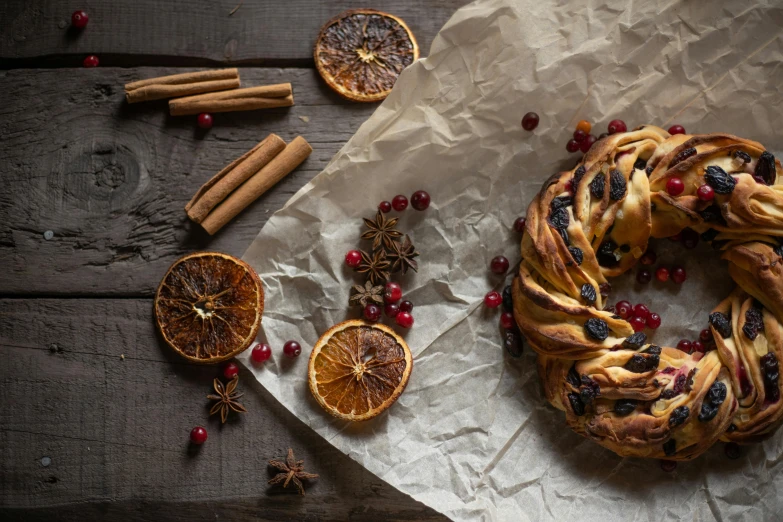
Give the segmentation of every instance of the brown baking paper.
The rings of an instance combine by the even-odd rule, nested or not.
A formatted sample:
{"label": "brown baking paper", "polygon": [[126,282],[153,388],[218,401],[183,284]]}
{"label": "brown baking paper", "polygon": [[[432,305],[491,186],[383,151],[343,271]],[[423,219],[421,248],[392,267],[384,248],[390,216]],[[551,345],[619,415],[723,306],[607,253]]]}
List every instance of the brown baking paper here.
{"label": "brown baking paper", "polygon": [[[599,135],[613,118],[623,118],[631,128],[648,122],[665,127],[678,122],[691,132],[728,132],[760,141],[774,151],[782,151],[783,97],[783,6],[743,1],[560,2],[485,0],[460,8],[435,39],[429,56],[405,70],[388,98],[318,176],[271,218],[243,257],[257,269],[267,289],[262,334],[273,347],[274,358],[258,368],[249,363],[249,350],[240,356],[267,390],[310,427],[383,480],[455,520],[541,521],[780,520],[783,514],[783,433],[743,450],[741,459],[728,461],[720,443],[703,456],[666,474],[655,460],[624,459],[575,434],[565,427],[564,414],[545,403],[530,348],[520,360],[503,354],[497,312],[482,307],[484,293],[505,284],[487,270],[491,258],[499,253],[518,260],[518,239],[511,229],[547,176],[578,161],[564,149],[578,119],[590,120]],[[362,217],[372,217],[379,201],[425,188],[433,197],[427,212],[404,211],[399,224],[421,252],[419,272],[398,279],[414,305],[415,326],[405,335],[416,359],[408,388],[393,407],[373,421],[353,425],[328,417],[310,396],[305,376],[310,348],[328,327],[358,313],[348,307],[350,287],[362,280],[342,262],[348,249],[370,246],[360,240]],[[709,311],[733,287],[725,266],[706,244],[691,252],[665,239],[653,242],[662,264],[682,263],[690,276],[682,286],[655,283],[637,292],[631,274],[613,280],[612,303],[624,298],[646,304],[663,316],[663,325],[652,337],[655,343],[674,346],[680,338],[696,339]],[[284,360],[281,348],[287,339],[298,339],[305,349],[297,360]],[[542,121],[533,133],[522,130],[520,120],[527,111],[537,111]],[[320,470],[324,479],[340,470]]]}

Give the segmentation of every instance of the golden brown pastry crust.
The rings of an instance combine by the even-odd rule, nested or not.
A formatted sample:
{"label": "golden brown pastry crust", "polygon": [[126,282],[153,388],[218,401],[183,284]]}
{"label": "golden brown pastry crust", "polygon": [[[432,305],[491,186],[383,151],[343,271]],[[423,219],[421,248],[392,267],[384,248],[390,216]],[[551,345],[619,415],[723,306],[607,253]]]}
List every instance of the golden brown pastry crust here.
{"label": "golden brown pastry crust", "polygon": [[[644,126],[629,132],[612,135],[596,142],[575,169],[549,177],[528,208],[521,246],[522,261],[512,287],[515,320],[538,356],[538,369],[549,403],[566,413],[567,424],[575,431],[622,455],[687,460],[700,455],[719,439],[744,443],[762,440],[783,424],[783,386],[778,364],[783,357],[783,183],[782,166],[758,143],[727,134],[671,135],[656,126]],[[729,264],[729,273],[739,287],[710,314],[716,349],[704,354],[651,345],[624,320],[603,308],[610,278],[629,270],[645,252],[650,237],[668,237],[687,227],[707,233]],[[707,166],[734,178],[733,189],[717,191],[713,202],[700,201],[695,191],[706,182]],[[686,185],[683,193],[673,197],[666,192],[666,182],[676,176]]]}

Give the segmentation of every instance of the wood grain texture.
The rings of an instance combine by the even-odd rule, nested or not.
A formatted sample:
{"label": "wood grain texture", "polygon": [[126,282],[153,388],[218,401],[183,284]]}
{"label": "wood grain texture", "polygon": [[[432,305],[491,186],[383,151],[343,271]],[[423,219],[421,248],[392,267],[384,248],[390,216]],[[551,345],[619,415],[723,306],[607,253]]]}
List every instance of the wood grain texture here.
{"label": "wood grain texture", "polygon": [[[123,85],[129,81],[183,71],[159,68],[120,69],[100,68],[65,70],[14,70],[0,73],[0,89],[6,102],[0,105],[0,166],[4,187],[0,194],[0,267],[5,273],[0,279],[0,295],[64,295],[151,296],[168,266],[178,257],[191,251],[209,248],[240,256],[272,213],[325,166],[332,157],[375,109],[376,105],[347,102],[331,92],[312,69],[242,69],[243,86],[292,82],[296,103],[294,107],[215,115],[215,127],[205,132],[197,128],[194,117],[169,117],[165,100],[129,105],[124,101]],[[315,150],[303,164],[255,202],[213,237],[187,219],[184,206],[204,182],[273,131],[287,142],[301,134]],[[44,238],[46,230],[55,233],[51,241]]]}
{"label": "wood grain texture", "polygon": [[[176,520],[442,520],[446,519],[382,482],[301,423],[265,391],[246,370],[240,373],[240,387],[248,414],[231,418],[223,427],[216,416],[208,419],[207,394],[219,367],[190,364],[163,345],[153,327],[151,299],[0,299],[0,520]],[[283,456],[289,444],[320,479],[309,484],[306,497],[265,484],[272,473],[266,466],[267,459]],[[191,452],[186,441],[191,427],[203,424],[209,431],[209,440],[196,452]],[[305,371],[307,358],[299,358],[289,371]],[[44,456],[52,460],[48,467],[42,464]]]}
{"label": "wood grain texture", "polygon": [[[347,9],[369,7],[389,12],[404,19],[415,35],[425,57],[437,32],[459,6],[468,0],[440,0],[436,2],[424,0],[376,0],[370,4],[360,0],[289,0],[282,2],[247,0],[181,0],[166,2],[151,0],[114,0],[110,1],[85,0],[77,6],[69,0],[32,1],[28,0],[5,0],[0,6],[0,67],[36,66],[78,66],[87,54],[97,54],[104,66],[243,64],[311,67],[313,46],[321,26],[328,20]],[[84,31],[70,29],[70,15],[76,7],[88,11],[91,20]],[[228,14],[241,2],[233,16]]]}

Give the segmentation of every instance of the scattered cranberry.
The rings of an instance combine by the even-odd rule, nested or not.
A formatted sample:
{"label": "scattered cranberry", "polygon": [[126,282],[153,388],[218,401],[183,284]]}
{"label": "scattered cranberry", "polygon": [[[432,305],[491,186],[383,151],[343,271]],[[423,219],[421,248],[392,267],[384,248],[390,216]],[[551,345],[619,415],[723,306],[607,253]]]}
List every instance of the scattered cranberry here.
{"label": "scattered cranberry", "polygon": [[659,314],[655,313],[650,313],[647,318],[646,323],[647,327],[653,329],[657,329],[661,324],[661,318]]}
{"label": "scattered cranberry", "polygon": [[580,147],[581,152],[586,154],[597,140],[597,139],[594,135],[590,134],[589,134],[584,141],[581,142]]}
{"label": "scattered cranberry", "polygon": [[627,127],[624,121],[617,119],[610,121],[608,128],[608,132],[610,135],[618,133],[627,131]]}
{"label": "scattered cranberry", "polygon": [[685,134],[685,130],[683,126],[679,125],[672,125],[668,130],[669,134],[673,135],[680,134]]}
{"label": "scattered cranberry", "polygon": [[398,283],[394,282],[387,282],[385,286],[384,301],[388,303],[395,303],[399,301],[402,297],[402,291],[401,287]]}
{"label": "scattered cranberry", "polygon": [[598,136],[598,140],[600,140],[609,136],[609,133],[602,133]]}
{"label": "scattered cranberry", "polygon": [[408,199],[403,195],[396,195],[393,199],[391,204],[395,211],[403,211],[407,208],[408,204]]}
{"label": "scattered cranberry", "polygon": [[207,440],[208,436],[206,429],[200,426],[196,426],[191,430],[190,435],[190,442],[196,445],[201,445]]}
{"label": "scattered cranberry", "polygon": [[485,295],[484,300],[484,304],[489,308],[496,308],[502,304],[502,297],[500,293],[496,291],[491,291]]}
{"label": "scattered cranberry", "polygon": [[643,254],[643,255],[640,259],[640,263],[643,265],[651,265],[655,263],[657,259],[657,256],[655,252],[649,249]]}
{"label": "scattered cranberry", "polygon": [[699,239],[699,234],[694,230],[689,228],[685,228],[681,233],[681,241],[684,247],[688,249],[693,249],[698,245]]}
{"label": "scattered cranberry", "polygon": [[508,330],[513,328],[515,323],[514,318],[512,313],[508,312],[503,312],[500,317],[500,324],[504,329]]}
{"label": "scattered cranberry", "polygon": [[700,331],[699,339],[704,343],[708,343],[713,341],[713,337],[712,333],[710,329],[704,329]]}
{"label": "scattered cranberry", "polygon": [[523,117],[522,122],[522,126],[525,130],[530,131],[534,130],[538,126],[539,122],[539,117],[537,113],[533,112],[527,112]]}
{"label": "scattered cranberry", "polygon": [[381,317],[382,312],[380,307],[377,305],[372,303],[368,303],[363,310],[363,314],[366,319],[371,322],[377,322]]}
{"label": "scattered cranberry", "polygon": [[396,323],[400,326],[404,328],[411,328],[414,323],[414,318],[410,312],[404,312],[400,311],[395,318]]}
{"label": "scattered cranberry", "polygon": [[624,319],[628,319],[632,314],[633,309],[631,304],[627,301],[621,301],[616,304],[615,308],[617,313],[620,317]]}
{"label": "scattered cranberry", "polygon": [[646,320],[650,312],[648,308],[643,304],[637,304],[633,309],[633,316],[638,317],[644,320]]}
{"label": "scattered cranberry", "polygon": [[211,114],[207,113],[200,113],[197,118],[197,124],[200,128],[204,129],[208,129],[212,128],[213,124],[213,118]]}
{"label": "scattered cranberry", "polygon": [[682,339],[677,343],[676,348],[684,352],[690,353],[692,346],[691,342],[685,339]]}
{"label": "scattered cranberry", "polygon": [[573,134],[573,138],[576,142],[581,143],[587,138],[587,133],[580,129],[576,129]]}
{"label": "scattered cranberry", "polygon": [[666,282],[669,278],[669,271],[666,267],[661,267],[656,270],[655,275],[656,279],[661,282]]}
{"label": "scattered cranberry", "polygon": [[348,266],[352,268],[357,268],[361,264],[362,258],[361,253],[357,250],[352,250],[347,253],[345,257],[345,261]]}
{"label": "scattered cranberry", "polygon": [[399,308],[400,306],[400,311],[408,312],[412,312],[413,307],[414,307],[413,303],[409,300],[405,300],[400,303]]}
{"label": "scattered cranberry", "polygon": [[646,326],[646,320],[640,317],[633,317],[628,321],[635,332],[640,332],[644,330]]}
{"label": "scattered cranberry", "polygon": [[507,258],[503,256],[497,256],[492,259],[490,264],[490,268],[493,273],[501,275],[506,273],[509,268],[509,262]]}
{"label": "scattered cranberry", "polygon": [[99,64],[99,60],[97,56],[93,55],[89,55],[84,59],[83,64],[84,67],[87,68],[97,67]]}
{"label": "scattered cranberry", "polygon": [[650,270],[646,269],[642,269],[637,272],[636,279],[639,284],[647,284],[651,282],[652,278],[652,274]]}
{"label": "scattered cranberry", "polygon": [[710,185],[705,184],[700,186],[697,190],[697,196],[700,200],[705,201],[712,201],[715,195],[714,190]]}
{"label": "scattered cranberry", "polygon": [[725,454],[728,458],[733,460],[740,458],[741,454],[740,448],[738,444],[733,442],[728,442],[724,448]]}
{"label": "scattered cranberry", "polygon": [[566,150],[570,153],[572,153],[576,152],[581,149],[580,148],[580,144],[574,139],[572,139],[567,142],[566,146]]}
{"label": "scattered cranberry", "polygon": [[232,362],[228,362],[223,369],[223,374],[226,379],[233,379],[239,373],[239,369],[238,365]]}
{"label": "scattered cranberry", "polygon": [[387,317],[393,318],[397,316],[400,311],[400,306],[395,303],[387,303],[384,307],[384,311]]}
{"label": "scattered cranberry", "polygon": [[666,184],[666,190],[668,194],[672,196],[676,196],[680,194],[684,191],[685,187],[683,181],[679,178],[673,177],[668,180]]}
{"label": "scattered cranberry", "polygon": [[526,219],[523,217],[518,217],[514,222],[513,227],[516,232],[520,234],[523,234],[525,229]]}
{"label": "scattered cranberry", "polygon": [[263,343],[255,346],[251,352],[251,358],[254,363],[263,363],[271,357],[271,348],[267,343]]}
{"label": "scattered cranberry", "polygon": [[681,266],[676,266],[672,268],[671,274],[671,278],[676,284],[681,284],[685,281],[687,277],[686,272]]}
{"label": "scattered cranberry", "polygon": [[72,13],[72,19],[71,25],[78,29],[84,29],[89,21],[89,17],[87,13],[83,10],[77,10]]}
{"label": "scattered cranberry", "polygon": [[705,352],[705,348],[703,343],[702,342],[697,340],[698,341],[694,341],[691,343],[691,347],[694,352],[698,352],[703,353]]}
{"label": "scattered cranberry", "polygon": [[301,352],[301,347],[299,343],[295,341],[289,341],[285,343],[283,351],[285,355],[291,358],[294,358],[299,356]]}
{"label": "scattered cranberry", "polygon": [[676,461],[666,460],[661,460],[660,463],[661,469],[665,472],[670,473],[675,471],[677,467],[677,463]]}
{"label": "scattered cranberry", "polygon": [[421,190],[414,192],[411,198],[411,205],[415,210],[420,211],[426,210],[429,206],[431,201],[430,195],[426,191]]}
{"label": "scattered cranberry", "polygon": [[391,202],[387,201],[381,201],[383,202],[379,203],[378,208],[382,213],[387,213],[391,211],[392,210],[392,206]]}
{"label": "scattered cranberry", "polygon": [[578,130],[582,130],[585,134],[589,134],[592,129],[592,126],[590,122],[586,120],[582,120],[577,123],[576,128]]}

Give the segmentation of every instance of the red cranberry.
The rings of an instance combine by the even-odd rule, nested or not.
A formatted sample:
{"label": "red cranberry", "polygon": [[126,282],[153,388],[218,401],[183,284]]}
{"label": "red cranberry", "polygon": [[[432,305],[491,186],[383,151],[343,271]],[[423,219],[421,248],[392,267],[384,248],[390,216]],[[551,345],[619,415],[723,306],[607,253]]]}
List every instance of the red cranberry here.
{"label": "red cranberry", "polygon": [[526,219],[523,217],[518,217],[514,222],[513,227],[516,232],[520,234],[523,234],[525,229]]}
{"label": "red cranberry", "polygon": [[263,363],[271,357],[271,348],[267,343],[263,343],[255,346],[251,352],[251,358],[254,363]]}
{"label": "red cranberry", "polygon": [[399,304],[400,310],[401,311],[408,312],[412,312],[414,306],[412,302],[409,300],[404,300]]}
{"label": "red cranberry", "polygon": [[646,322],[645,319],[638,317],[633,317],[628,321],[635,332],[640,332],[644,330],[646,326]]}
{"label": "red cranberry", "polygon": [[89,21],[89,17],[87,13],[83,10],[77,10],[72,13],[71,25],[77,29],[81,29],[85,28]]}
{"label": "red cranberry", "polygon": [[579,142],[573,139],[572,139],[567,142],[566,146],[566,150],[570,153],[572,153],[577,152],[580,148]]}
{"label": "red cranberry", "polygon": [[644,320],[646,320],[650,312],[648,308],[643,304],[637,304],[633,309],[633,316],[638,317]]}
{"label": "red cranberry", "polygon": [[646,269],[642,269],[637,272],[636,279],[639,284],[649,284],[652,279],[652,274],[650,270]]}
{"label": "red cranberry", "polygon": [[661,318],[659,314],[653,312],[649,314],[646,321],[647,327],[653,329],[657,329],[661,324]]}
{"label": "red cranberry", "polygon": [[352,250],[347,253],[345,257],[345,261],[348,266],[352,268],[357,268],[361,264],[362,258],[361,253],[357,250]]}
{"label": "red cranberry", "polygon": [[672,267],[671,275],[671,279],[677,284],[681,284],[685,281],[687,277],[685,269],[679,266]]}
{"label": "red cranberry", "polygon": [[640,259],[640,263],[643,265],[651,265],[655,263],[657,259],[657,256],[655,252],[649,249],[643,254],[643,255]]}
{"label": "red cranberry", "polygon": [[497,308],[502,302],[502,297],[500,293],[496,291],[491,291],[485,295],[484,300],[484,304],[489,308]]}
{"label": "red cranberry", "polygon": [[685,130],[683,126],[679,125],[672,125],[668,130],[669,134],[673,135],[680,134],[685,134]]}
{"label": "red cranberry", "polygon": [[576,142],[581,143],[587,138],[587,133],[584,131],[580,129],[576,129],[573,134],[573,138]]}
{"label": "red cranberry", "polygon": [[692,346],[691,342],[685,339],[683,339],[678,342],[676,348],[684,352],[690,353]]}
{"label": "red cranberry", "polygon": [[608,132],[610,135],[618,133],[627,131],[627,127],[624,121],[617,119],[610,121],[608,128]]}
{"label": "red cranberry", "polygon": [[395,318],[396,323],[400,326],[404,328],[411,328],[414,323],[414,318],[410,312],[404,312],[400,311]]}
{"label": "red cranberry", "polygon": [[500,317],[500,324],[504,329],[508,330],[513,328],[515,323],[514,318],[512,313],[508,312],[503,312]]}
{"label": "red cranberry", "polygon": [[384,311],[387,317],[394,318],[400,311],[400,307],[398,304],[394,303],[387,303],[384,307]]}
{"label": "red cranberry", "polygon": [[509,262],[507,258],[503,256],[497,256],[492,259],[490,264],[490,268],[493,273],[501,275],[506,273],[509,268]]}
{"label": "red cranberry", "polygon": [[691,345],[693,351],[696,352],[704,353],[705,352],[705,348],[703,343],[702,342],[697,340],[692,342]]}
{"label": "red cranberry", "polygon": [[207,440],[208,436],[206,429],[200,426],[196,426],[191,430],[190,435],[190,442],[196,445],[201,445]]}
{"label": "red cranberry", "polygon": [[694,230],[689,228],[685,228],[681,233],[681,241],[684,247],[688,249],[693,249],[698,245],[699,239],[699,234]]}
{"label": "red cranberry", "polygon": [[363,314],[366,319],[371,322],[377,322],[381,317],[382,312],[380,307],[377,305],[372,303],[368,303],[363,310]]}
{"label": "red cranberry", "polygon": [[523,117],[522,122],[522,126],[525,130],[530,131],[534,130],[538,126],[539,122],[539,117],[537,113],[533,112],[527,112]]}
{"label": "red cranberry", "polygon": [[596,136],[589,134],[585,139],[585,140],[580,143],[580,148],[581,152],[586,154],[597,140]]}
{"label": "red cranberry", "polygon": [[676,461],[666,460],[661,460],[660,463],[661,469],[665,472],[670,473],[675,471],[677,467],[677,463]]}
{"label": "red cranberry", "polygon": [[232,362],[228,362],[223,369],[223,374],[226,379],[233,379],[239,373],[239,369],[238,365]]}
{"label": "red cranberry", "polygon": [[392,207],[397,211],[403,211],[407,208],[408,204],[408,199],[403,195],[398,195],[393,198],[392,203]]}
{"label": "red cranberry", "polygon": [[704,329],[700,331],[699,339],[704,343],[708,343],[713,341],[713,337],[712,333],[710,329]]}
{"label": "red cranberry", "polygon": [[724,450],[725,454],[728,458],[733,460],[740,458],[741,454],[741,450],[738,444],[733,442],[726,443]]}
{"label": "red cranberry", "polygon": [[291,358],[294,358],[299,356],[301,352],[301,347],[299,343],[295,341],[289,341],[285,343],[283,351],[285,355]]}
{"label": "red cranberry", "polygon": [[87,68],[97,67],[99,64],[99,60],[97,56],[93,55],[90,55],[85,58],[83,62],[83,66]]}
{"label": "red cranberry", "polygon": [[669,277],[669,271],[666,267],[661,267],[656,270],[655,275],[656,279],[661,282],[665,282],[668,281]]}
{"label": "red cranberry", "polygon": [[378,208],[382,213],[387,213],[391,211],[392,210],[392,206],[391,202],[387,201],[381,201],[383,202],[379,203]]}
{"label": "red cranberry", "polygon": [[429,206],[431,201],[430,195],[426,192],[421,190],[414,192],[410,199],[411,205],[415,210],[420,211],[426,210]]}
{"label": "red cranberry", "polygon": [[399,301],[402,297],[402,291],[401,287],[398,283],[394,282],[387,282],[385,286],[384,301],[388,303],[395,303]]}
{"label": "red cranberry", "polygon": [[715,195],[714,190],[710,185],[705,184],[700,186],[697,190],[697,196],[700,200],[705,201],[712,201]]}
{"label": "red cranberry", "polygon": [[631,304],[627,301],[619,301],[615,306],[616,311],[619,316],[624,319],[628,319],[632,315],[633,309]]}
{"label": "red cranberry", "polygon": [[679,178],[673,177],[668,180],[666,184],[666,190],[669,195],[674,196],[680,195],[684,191],[685,187],[683,181]]}
{"label": "red cranberry", "polygon": [[212,128],[213,124],[213,118],[211,114],[207,113],[200,113],[197,118],[197,124],[200,128],[204,129],[208,129]]}

